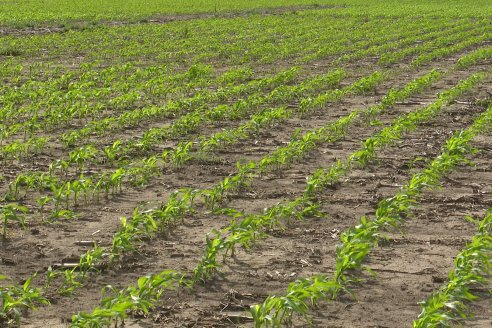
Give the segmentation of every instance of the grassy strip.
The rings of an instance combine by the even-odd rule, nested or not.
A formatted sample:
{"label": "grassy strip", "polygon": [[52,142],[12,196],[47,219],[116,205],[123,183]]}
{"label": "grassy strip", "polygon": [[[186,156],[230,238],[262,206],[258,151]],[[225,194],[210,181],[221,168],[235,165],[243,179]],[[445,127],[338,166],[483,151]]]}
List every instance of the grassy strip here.
{"label": "grassy strip", "polygon": [[480,221],[476,221],[470,218],[478,226],[478,232],[473,236],[472,240],[456,257],[454,261],[455,268],[449,274],[449,279],[448,283],[432,294],[426,300],[421,302],[422,311],[418,318],[413,324],[413,328],[428,328],[440,326],[449,327],[460,319],[465,319],[469,317],[469,313],[468,308],[465,302],[471,302],[479,297],[472,292],[474,287],[485,283],[491,271],[492,263],[492,212],[490,208],[485,217]]}
{"label": "grassy strip", "polygon": [[[286,293],[282,296],[270,296],[261,304],[251,306],[251,312],[255,321],[255,327],[269,326],[279,326],[290,321],[294,313],[301,314],[306,317],[310,306],[322,299],[335,299],[342,292],[349,292],[348,288],[357,278],[353,275],[354,271],[363,268],[362,262],[382,238],[381,231],[390,227],[400,227],[403,223],[406,216],[418,201],[423,190],[438,187],[439,179],[459,164],[468,163],[466,156],[475,150],[468,145],[470,141],[479,134],[490,128],[492,117],[492,108],[488,108],[469,128],[455,133],[446,143],[443,148],[443,152],[423,170],[413,175],[409,182],[397,193],[393,197],[382,200],[378,205],[374,220],[362,216],[359,224],[343,233],[341,237],[342,244],[336,248],[336,265],[333,277],[318,275],[295,281],[288,286]],[[451,89],[446,95],[460,95],[457,89]],[[442,98],[436,103],[443,102]]]}

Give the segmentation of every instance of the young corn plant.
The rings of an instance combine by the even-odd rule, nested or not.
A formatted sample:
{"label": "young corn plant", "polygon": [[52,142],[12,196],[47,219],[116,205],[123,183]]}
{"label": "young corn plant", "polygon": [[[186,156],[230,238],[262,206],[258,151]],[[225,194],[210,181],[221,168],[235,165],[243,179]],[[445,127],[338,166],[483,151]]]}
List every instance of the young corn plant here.
{"label": "young corn plant", "polygon": [[454,268],[449,274],[449,279],[448,283],[432,294],[425,300],[421,302],[422,311],[417,319],[413,323],[413,328],[427,328],[440,326],[447,327],[471,316],[467,304],[479,298],[474,291],[478,286],[486,284],[492,268],[492,211],[489,209],[484,218],[480,221],[469,218],[470,221],[474,222],[477,226],[478,230],[472,239],[456,257],[454,261]]}
{"label": "young corn plant", "polygon": [[3,225],[2,231],[2,237],[4,241],[7,239],[7,227],[9,223],[14,222],[18,223],[22,228],[27,228],[25,215],[28,211],[27,207],[14,203],[10,203],[0,207],[0,219]]}
{"label": "young corn plant", "polygon": [[193,144],[190,140],[190,142],[180,142],[173,151],[166,151],[162,154],[162,158],[165,160],[169,159],[172,165],[177,169],[182,168],[185,163],[193,157],[189,153],[192,148]]}
{"label": "young corn plant", "polygon": [[59,287],[58,291],[60,295],[64,296],[68,296],[72,295],[74,291],[78,288],[82,287],[82,283],[78,280],[79,277],[76,266],[75,268],[71,269],[64,270],[62,275],[63,277],[63,281],[61,286]]}
{"label": "young corn plant", "polygon": [[79,148],[69,153],[69,165],[74,163],[77,167],[79,174],[83,171],[86,162],[91,161],[95,159],[98,152],[96,148],[92,145],[88,145]]}
{"label": "young corn plant", "polygon": [[[172,289],[182,285],[189,285],[189,283],[182,274],[176,272],[171,270],[166,270],[156,274],[152,274],[139,278],[137,282],[137,286],[131,286],[118,291],[117,289],[111,286],[105,287],[102,292],[103,296],[100,307],[96,308],[92,313],[78,313],[72,317],[72,323],[69,327],[98,327],[106,325],[109,326],[114,323],[115,327],[119,324],[124,325],[124,321],[128,315],[127,312],[131,310],[135,311],[139,310],[146,314],[160,299],[164,291]],[[106,296],[108,292],[113,294],[113,296]]]}
{"label": "young corn plant", "polygon": [[49,300],[42,296],[41,290],[31,286],[32,280],[36,277],[36,273],[25,281],[22,286],[11,286],[0,288],[0,298],[2,302],[0,313],[0,322],[2,325],[9,326],[14,325],[19,326],[21,315],[30,309],[35,309],[37,305],[46,304],[50,304]]}

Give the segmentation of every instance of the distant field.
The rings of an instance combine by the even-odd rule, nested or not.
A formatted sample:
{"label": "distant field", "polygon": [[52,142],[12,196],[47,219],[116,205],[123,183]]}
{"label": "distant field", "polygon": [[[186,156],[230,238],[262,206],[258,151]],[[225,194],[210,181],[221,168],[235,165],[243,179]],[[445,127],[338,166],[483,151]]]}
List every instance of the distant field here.
{"label": "distant field", "polygon": [[161,19],[166,16],[178,14],[195,14],[202,13],[219,14],[259,10],[282,7],[304,7],[308,6],[317,7],[345,7],[347,11],[362,14],[392,15],[409,14],[468,16],[490,17],[491,11],[490,1],[486,0],[465,1],[453,0],[442,1],[436,0],[425,1],[405,0],[372,1],[356,0],[223,0],[219,1],[189,0],[181,0],[177,1],[167,0],[132,1],[116,0],[92,0],[82,1],[60,0],[2,0],[0,4],[0,26],[28,27],[60,25],[70,27],[81,23],[85,26],[96,23],[107,21],[138,21],[152,19]]}
{"label": "distant field", "polygon": [[0,1],[0,227],[0,327],[161,327],[444,327],[462,324],[467,327],[489,327],[492,320],[490,265],[492,256],[492,9],[489,1],[262,0],[250,1],[18,1]]}

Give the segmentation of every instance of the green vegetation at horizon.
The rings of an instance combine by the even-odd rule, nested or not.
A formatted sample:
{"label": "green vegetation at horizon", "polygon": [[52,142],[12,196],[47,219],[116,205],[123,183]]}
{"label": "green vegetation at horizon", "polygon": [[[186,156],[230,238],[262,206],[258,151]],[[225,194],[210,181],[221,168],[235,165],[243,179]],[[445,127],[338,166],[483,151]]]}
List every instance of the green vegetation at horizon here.
{"label": "green vegetation at horizon", "polygon": [[143,22],[151,20],[167,20],[176,18],[175,15],[204,14],[219,14],[248,12],[252,13],[260,13],[273,8],[283,8],[287,10],[295,10],[305,8],[331,8],[337,12],[343,13],[350,12],[364,15],[368,14],[397,16],[403,14],[411,14],[416,15],[429,14],[437,16],[457,16],[490,17],[492,13],[492,7],[489,0],[452,0],[442,1],[434,0],[426,1],[400,0],[378,1],[350,0],[238,0],[205,1],[185,0],[178,1],[168,0],[133,1],[113,0],[89,0],[82,2],[63,0],[4,0],[0,5],[0,26],[15,28],[27,28],[47,26],[63,27],[67,28],[76,27],[85,27],[102,22],[114,21],[137,22]]}

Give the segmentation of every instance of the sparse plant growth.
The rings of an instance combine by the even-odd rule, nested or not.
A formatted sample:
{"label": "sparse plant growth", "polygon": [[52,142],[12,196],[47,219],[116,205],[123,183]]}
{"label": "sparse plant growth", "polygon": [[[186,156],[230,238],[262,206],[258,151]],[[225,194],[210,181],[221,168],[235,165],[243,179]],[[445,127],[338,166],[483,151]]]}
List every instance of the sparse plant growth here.
{"label": "sparse plant growth", "polygon": [[60,0],[30,1],[7,0],[0,4],[0,218],[2,229],[0,256],[0,327],[25,326],[118,327],[139,325],[220,327],[381,326],[446,327],[473,321],[488,323],[492,317],[489,302],[491,241],[490,170],[492,28],[490,3],[486,0],[440,1],[311,0],[191,1],[87,1],[82,4]]}

